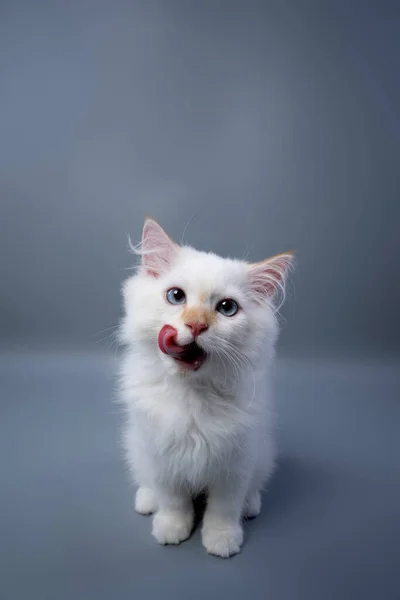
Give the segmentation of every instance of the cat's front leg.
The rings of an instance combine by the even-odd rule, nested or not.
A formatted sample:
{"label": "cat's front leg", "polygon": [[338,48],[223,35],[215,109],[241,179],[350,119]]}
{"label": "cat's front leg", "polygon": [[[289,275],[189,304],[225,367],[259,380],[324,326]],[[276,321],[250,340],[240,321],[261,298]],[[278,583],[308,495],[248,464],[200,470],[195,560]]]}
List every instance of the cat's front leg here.
{"label": "cat's front leg", "polygon": [[202,539],[203,545],[209,554],[225,558],[238,553],[242,547],[243,541],[243,529],[241,521],[241,517],[248,486],[248,482],[247,478],[234,477],[230,479],[228,477],[217,480],[210,486],[209,491],[207,506],[204,517],[202,531]]}
{"label": "cat's front leg", "polygon": [[191,495],[184,491],[176,489],[172,488],[157,488],[158,510],[153,518],[153,525],[152,534],[160,544],[178,544],[187,539],[190,535],[193,527],[194,517],[194,510]]}
{"label": "cat's front leg", "polygon": [[158,504],[157,497],[155,492],[152,488],[147,486],[141,485],[138,489],[136,493],[135,502],[135,509],[139,514],[146,515],[150,515],[156,512],[158,508]]}

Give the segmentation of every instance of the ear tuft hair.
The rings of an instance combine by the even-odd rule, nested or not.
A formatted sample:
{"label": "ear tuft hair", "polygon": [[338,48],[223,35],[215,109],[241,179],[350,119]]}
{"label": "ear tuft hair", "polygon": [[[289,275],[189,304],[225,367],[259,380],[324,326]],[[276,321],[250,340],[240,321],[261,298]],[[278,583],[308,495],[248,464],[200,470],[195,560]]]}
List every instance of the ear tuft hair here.
{"label": "ear tuft hair", "polygon": [[175,244],[160,225],[150,217],[145,219],[142,235],[142,240],[138,246],[133,246],[130,242],[130,249],[135,254],[141,256],[142,261],[142,265],[148,275],[156,278],[168,271],[179,250],[179,246]]}
{"label": "ear tuft hair", "polygon": [[282,297],[281,304],[283,303],[285,296],[285,285],[289,271],[293,268],[294,262],[294,252],[286,252],[288,253],[279,254],[261,262],[250,265],[250,291],[257,302],[261,303],[274,298],[279,292]]}

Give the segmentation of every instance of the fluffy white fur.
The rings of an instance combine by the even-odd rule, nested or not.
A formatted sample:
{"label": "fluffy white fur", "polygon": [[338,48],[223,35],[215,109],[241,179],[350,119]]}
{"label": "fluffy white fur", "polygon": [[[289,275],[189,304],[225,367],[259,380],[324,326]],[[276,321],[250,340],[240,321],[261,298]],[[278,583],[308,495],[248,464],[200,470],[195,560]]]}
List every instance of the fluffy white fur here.
{"label": "fluffy white fur", "polygon": [[[133,250],[141,256],[141,264],[135,274],[125,281],[123,288],[125,314],[119,335],[126,347],[121,372],[121,398],[126,410],[124,441],[127,460],[137,486],[136,509],[141,514],[153,514],[153,535],[160,544],[177,544],[190,537],[194,516],[192,497],[201,492],[207,492],[207,504],[202,527],[202,543],[210,554],[227,557],[239,552],[243,542],[242,518],[258,516],[261,508],[261,491],[274,469],[275,451],[269,372],[278,331],[276,315],[277,293],[284,292],[285,279],[292,260],[292,254],[284,254],[254,265],[175,245],[155,221],[146,219],[141,244]],[[176,328],[178,344],[183,345],[193,341],[192,333],[181,318],[185,306],[214,310],[217,302],[225,298],[234,298],[241,308],[233,318],[215,312],[215,321],[196,341],[207,353],[207,360],[198,371],[184,369],[174,358],[161,352],[156,341],[160,330],[166,323]],[[182,288],[186,294],[186,305],[172,305],[166,301],[165,292],[172,287]]]}

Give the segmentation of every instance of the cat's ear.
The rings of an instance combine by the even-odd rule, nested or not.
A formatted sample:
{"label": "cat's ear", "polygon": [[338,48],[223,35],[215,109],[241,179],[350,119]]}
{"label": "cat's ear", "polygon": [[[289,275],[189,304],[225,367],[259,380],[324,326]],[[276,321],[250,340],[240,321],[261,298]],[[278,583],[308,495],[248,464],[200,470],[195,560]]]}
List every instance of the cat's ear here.
{"label": "cat's ear", "polygon": [[250,291],[255,300],[260,302],[267,299],[271,299],[279,292],[284,298],[285,290],[285,285],[288,274],[294,263],[294,252],[286,252],[288,253],[279,254],[261,262],[250,265]]}
{"label": "cat's ear", "polygon": [[142,237],[140,253],[142,256],[142,264],[148,274],[154,277],[158,277],[167,271],[178,252],[179,248],[171,239],[160,225],[153,219],[148,216],[145,221],[142,233]]}

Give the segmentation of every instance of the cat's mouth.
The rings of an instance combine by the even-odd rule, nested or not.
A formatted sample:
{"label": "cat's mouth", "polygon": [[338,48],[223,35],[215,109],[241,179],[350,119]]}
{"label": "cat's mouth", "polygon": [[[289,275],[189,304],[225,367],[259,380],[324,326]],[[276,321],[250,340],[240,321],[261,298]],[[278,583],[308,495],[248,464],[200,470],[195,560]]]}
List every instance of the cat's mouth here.
{"label": "cat's mouth", "polygon": [[169,355],[181,364],[181,366],[189,369],[198,370],[202,365],[206,359],[207,356],[205,351],[194,341],[189,344],[181,346],[176,343],[177,330],[170,325],[164,325],[160,331],[158,337],[158,344],[161,351],[165,354]]}

